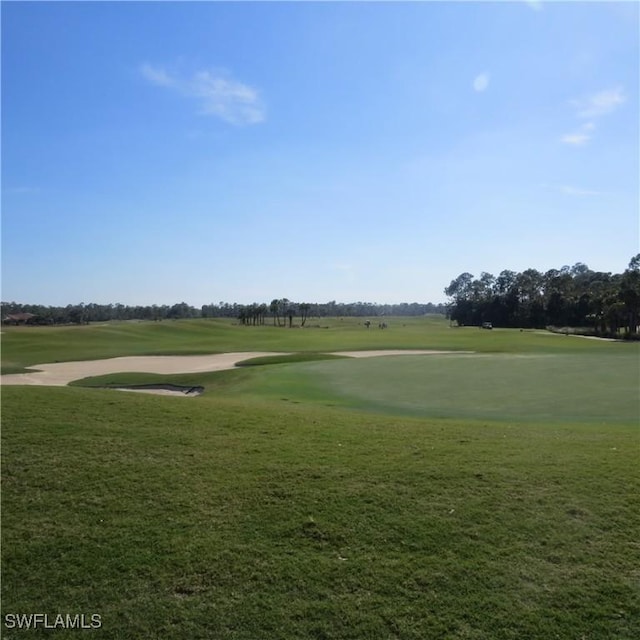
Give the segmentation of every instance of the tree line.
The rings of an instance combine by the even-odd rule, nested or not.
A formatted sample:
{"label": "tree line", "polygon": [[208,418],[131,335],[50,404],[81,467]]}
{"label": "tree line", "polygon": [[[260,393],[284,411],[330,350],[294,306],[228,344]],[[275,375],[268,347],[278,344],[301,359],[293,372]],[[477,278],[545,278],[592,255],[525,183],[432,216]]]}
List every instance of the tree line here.
{"label": "tree line", "polygon": [[268,322],[278,326],[291,326],[295,323],[304,326],[309,317],[416,316],[428,314],[445,314],[447,305],[428,303],[377,304],[364,302],[340,303],[333,301],[322,303],[295,302],[283,297],[267,303],[244,304],[221,302],[195,307],[182,302],[171,305],[130,306],[118,303],[114,304],[81,303],[62,306],[50,306],[2,301],[2,318],[4,323],[49,325],[134,320],[146,320],[157,321],[194,318],[234,318],[247,325],[261,325]]}
{"label": "tree line", "polygon": [[504,269],[497,277],[484,271],[478,279],[466,271],[454,279],[444,291],[451,300],[446,315],[459,325],[480,325],[489,322],[498,327],[553,328],[573,327],[586,329],[594,335],[616,337],[622,332],[629,337],[637,337],[640,314],[640,253],[629,261],[628,267],[623,273],[597,272],[582,263],[542,272],[532,268],[519,273]]}
{"label": "tree line", "polygon": [[[317,303],[295,302],[285,298],[271,300],[270,304],[262,303],[254,303],[250,305],[240,305],[236,316],[242,324],[251,325],[262,325],[269,321],[275,326],[293,326],[294,322],[304,327],[309,317],[371,317],[394,316],[420,316],[430,314],[446,314],[446,305],[429,303],[424,304],[420,303],[380,304],[362,302],[346,303],[339,303],[332,301],[325,303]],[[203,307],[202,311],[205,318],[209,312],[209,307]],[[215,309],[212,315],[216,316]]]}

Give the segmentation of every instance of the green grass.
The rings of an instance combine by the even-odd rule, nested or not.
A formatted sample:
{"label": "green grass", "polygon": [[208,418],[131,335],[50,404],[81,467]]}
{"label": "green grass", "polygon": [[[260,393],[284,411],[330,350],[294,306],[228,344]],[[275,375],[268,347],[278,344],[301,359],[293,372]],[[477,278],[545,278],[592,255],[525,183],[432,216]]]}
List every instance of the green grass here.
{"label": "green grass", "polygon": [[246,367],[230,371],[168,375],[133,373],[104,375],[76,381],[76,386],[124,386],[149,383],[204,387],[206,396],[231,395],[364,410],[379,413],[437,418],[461,418],[545,423],[567,421],[601,425],[637,423],[640,417],[638,361],[636,348],[627,353],[555,354],[459,354],[365,358],[326,357],[321,354],[300,354],[253,359],[242,364],[263,364],[248,371]]}
{"label": "green grass", "polygon": [[334,354],[312,353],[294,353],[292,354],[283,355],[263,356],[244,360],[235,365],[240,367],[272,365],[279,364],[286,364],[324,360],[330,360],[341,359],[346,357]]}
{"label": "green grass", "polygon": [[620,354],[524,354],[497,354],[398,356],[318,362],[274,369],[246,383],[247,390],[277,397],[284,395],[299,401],[326,401],[382,413],[437,417],[545,422],[570,421],[592,424],[632,423],[640,418],[638,395],[638,354],[630,353],[624,357]]}
{"label": "green grass", "polygon": [[453,420],[429,421],[235,399],[175,400],[97,390],[13,388],[4,390],[3,469],[3,611],[99,612],[104,622],[99,637],[282,638],[318,637],[481,638],[635,638],[640,627],[635,564],[637,525],[637,433],[624,425],[601,431],[572,424],[538,426]]}
{"label": "green grass", "polygon": [[[481,331],[477,328],[451,328],[441,316],[425,318],[388,318],[389,329],[365,328],[362,319],[351,318],[310,320],[305,328],[287,328],[270,326],[246,327],[226,319],[208,319],[155,322],[118,322],[76,327],[2,327],[2,373],[20,373],[30,365],[59,361],[87,360],[132,355],[156,355],[195,354],[259,350],[263,351],[320,352],[377,349],[438,349],[471,350],[486,352],[558,352],[580,353],[609,348],[610,344],[543,332],[508,330]],[[625,345],[613,345],[622,349]]]}
{"label": "green grass", "polygon": [[[213,373],[176,376],[121,374],[87,380],[81,384],[167,382],[206,386],[204,395],[190,399],[120,393],[109,389],[12,387],[2,388],[2,612],[100,613],[103,626],[90,634],[98,638],[288,639],[565,639],[629,640],[640,637],[639,510],[639,460],[637,347],[516,331],[455,330],[430,321],[368,332],[355,321],[345,319],[343,329],[294,330],[224,326],[227,337],[213,351],[246,350],[229,344],[246,329],[247,349],[263,348],[261,330],[278,334],[272,350],[308,352],[349,348],[374,340],[387,347],[458,348],[483,352],[479,355],[289,361]],[[4,628],[2,638],[77,637],[78,631],[22,632]],[[174,337],[173,349],[195,349],[196,341]],[[13,362],[26,363],[29,358],[14,347]],[[310,335],[305,349],[298,340]]]}

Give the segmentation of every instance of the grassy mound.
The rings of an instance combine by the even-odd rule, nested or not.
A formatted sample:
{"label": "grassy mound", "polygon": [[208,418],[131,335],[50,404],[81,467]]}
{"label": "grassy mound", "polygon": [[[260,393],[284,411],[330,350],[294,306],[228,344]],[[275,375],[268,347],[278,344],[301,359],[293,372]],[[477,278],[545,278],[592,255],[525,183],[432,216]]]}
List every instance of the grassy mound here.
{"label": "grassy mound", "polygon": [[235,365],[239,367],[252,366],[262,366],[278,364],[285,364],[325,360],[340,359],[345,357],[340,355],[321,353],[296,353],[294,354],[272,356],[267,356],[252,358],[240,362]]}

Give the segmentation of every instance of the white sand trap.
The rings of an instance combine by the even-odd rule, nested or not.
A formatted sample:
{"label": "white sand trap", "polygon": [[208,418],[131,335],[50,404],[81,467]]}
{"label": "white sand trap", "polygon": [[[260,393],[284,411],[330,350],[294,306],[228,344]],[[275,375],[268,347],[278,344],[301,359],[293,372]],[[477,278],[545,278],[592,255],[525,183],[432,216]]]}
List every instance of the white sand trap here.
{"label": "white sand trap", "polygon": [[555,332],[538,330],[535,333],[547,335],[557,335],[587,339],[594,340],[614,342],[623,342],[622,339],[609,338],[596,336],[592,336],[576,334],[559,332]]}
{"label": "white sand trap", "polygon": [[[221,354],[182,356],[131,356],[89,361],[79,361],[39,364],[28,367],[37,371],[20,374],[0,375],[0,385],[66,386],[72,381],[94,376],[127,372],[138,372],[164,374],[178,374],[217,371],[233,369],[238,363],[248,359],[267,356],[290,355],[282,352],[236,352]],[[378,350],[376,351],[355,351],[333,352],[334,355],[358,358],[403,355],[467,354],[474,352],[426,350]],[[161,389],[120,389],[123,390],[156,394],[185,396],[184,392]]]}
{"label": "white sand trap", "polygon": [[90,361],[82,361],[40,364],[29,366],[29,368],[38,370],[31,373],[2,375],[0,379],[2,385],[29,385],[66,386],[69,382],[87,377],[126,372],[137,372],[169,374],[194,373],[232,369],[237,363],[250,358],[275,355],[286,355],[270,352],[241,352],[220,354],[187,356],[132,356]]}
{"label": "white sand trap", "polygon": [[178,397],[196,397],[201,394],[194,394],[186,393],[183,391],[178,391],[166,389],[154,389],[134,388],[118,387],[114,387],[109,389],[112,390],[130,392],[157,395],[162,395]]}
{"label": "white sand trap", "polygon": [[613,342],[622,342],[622,340],[615,339],[613,338],[609,338],[594,336],[581,335],[575,334],[570,334],[574,337],[575,337],[592,340],[606,341]]}
{"label": "white sand trap", "polygon": [[452,354],[470,354],[475,352],[469,351],[454,351],[432,350],[372,350],[370,351],[355,351],[333,352],[332,355],[338,355],[357,358],[377,357],[401,355],[429,355]]}

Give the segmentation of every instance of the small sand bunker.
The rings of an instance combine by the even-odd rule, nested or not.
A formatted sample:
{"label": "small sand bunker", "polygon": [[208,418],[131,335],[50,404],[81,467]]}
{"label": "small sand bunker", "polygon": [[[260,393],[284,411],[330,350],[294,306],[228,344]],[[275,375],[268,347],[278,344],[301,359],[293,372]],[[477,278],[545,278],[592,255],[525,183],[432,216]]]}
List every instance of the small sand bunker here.
{"label": "small sand bunker", "polygon": [[120,391],[125,391],[158,395],[165,395],[183,397],[197,397],[204,392],[204,386],[184,386],[169,384],[145,384],[143,385],[117,386],[108,386],[102,388],[112,389]]}
{"label": "small sand bunker", "polygon": [[469,354],[475,352],[469,351],[432,350],[370,350],[368,351],[352,351],[334,352],[333,355],[338,355],[357,358],[379,357],[386,356],[409,355],[430,355],[453,354]]}

